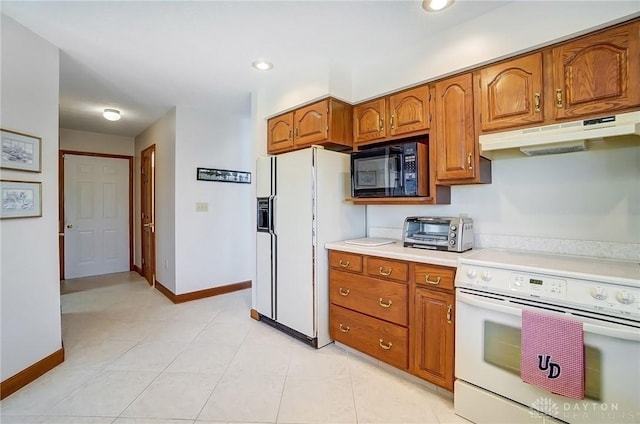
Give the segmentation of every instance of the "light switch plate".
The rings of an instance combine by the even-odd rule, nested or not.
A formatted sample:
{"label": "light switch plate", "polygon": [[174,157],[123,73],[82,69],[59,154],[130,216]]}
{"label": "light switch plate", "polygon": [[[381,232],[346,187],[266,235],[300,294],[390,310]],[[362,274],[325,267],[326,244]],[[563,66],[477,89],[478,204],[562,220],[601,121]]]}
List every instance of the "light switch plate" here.
{"label": "light switch plate", "polygon": [[206,202],[197,202],[196,205],[196,212],[208,212],[208,203]]}

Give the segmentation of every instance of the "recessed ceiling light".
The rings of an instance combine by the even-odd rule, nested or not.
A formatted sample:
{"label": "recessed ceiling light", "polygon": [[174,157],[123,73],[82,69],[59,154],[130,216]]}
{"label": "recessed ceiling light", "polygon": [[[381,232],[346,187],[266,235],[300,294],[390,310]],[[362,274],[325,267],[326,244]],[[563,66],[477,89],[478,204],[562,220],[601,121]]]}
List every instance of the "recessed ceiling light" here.
{"label": "recessed ceiling light", "polygon": [[443,10],[447,8],[453,4],[455,0],[423,0],[422,5],[423,9],[427,11],[432,12]]}
{"label": "recessed ceiling light", "polygon": [[252,61],[252,66],[256,69],[261,71],[265,71],[269,70],[273,68],[273,64],[272,63],[265,60],[257,60],[253,62]]}
{"label": "recessed ceiling light", "polygon": [[121,118],[120,111],[115,109],[104,109],[103,116],[106,119],[110,121],[116,121],[120,119]]}

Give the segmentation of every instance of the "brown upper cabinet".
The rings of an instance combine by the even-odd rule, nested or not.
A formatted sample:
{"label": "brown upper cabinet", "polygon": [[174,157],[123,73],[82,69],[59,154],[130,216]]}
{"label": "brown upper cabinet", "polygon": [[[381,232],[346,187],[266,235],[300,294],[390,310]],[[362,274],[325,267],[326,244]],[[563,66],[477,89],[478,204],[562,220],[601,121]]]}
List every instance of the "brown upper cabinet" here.
{"label": "brown upper cabinet", "polygon": [[472,73],[468,73],[440,81],[435,84],[435,114],[436,118],[435,133],[437,161],[436,176],[437,180],[466,180],[475,178],[478,153],[478,143],[475,135]]}
{"label": "brown upper cabinet", "polygon": [[430,107],[429,88],[426,84],[382,98],[359,104],[354,107],[353,123],[354,133],[354,144],[362,145],[403,136],[424,134],[430,128]]}
{"label": "brown upper cabinet", "polygon": [[328,98],[300,108],[291,112],[272,118],[268,120],[268,130],[267,145],[269,153],[279,153],[305,147],[315,144],[335,147],[348,148],[352,146],[352,105],[333,98]]}
{"label": "brown upper cabinet", "polygon": [[544,122],[542,99],[543,89],[543,63],[542,52],[533,54],[484,68],[480,70],[481,131],[487,131]]}
{"label": "brown upper cabinet", "polygon": [[640,20],[628,24],[571,41],[553,48],[553,82],[555,118],[559,119],[579,117],[615,111],[640,105]]}
{"label": "brown upper cabinet", "polygon": [[267,147],[269,153],[275,153],[287,151],[293,149],[294,142],[293,141],[293,113],[291,112],[286,114],[275,117],[268,120]]}

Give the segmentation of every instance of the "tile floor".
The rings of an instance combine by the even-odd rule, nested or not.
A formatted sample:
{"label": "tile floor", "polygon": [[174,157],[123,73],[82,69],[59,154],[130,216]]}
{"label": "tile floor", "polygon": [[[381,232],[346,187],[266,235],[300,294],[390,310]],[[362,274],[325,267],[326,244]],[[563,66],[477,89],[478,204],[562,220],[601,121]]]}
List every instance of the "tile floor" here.
{"label": "tile floor", "polygon": [[61,424],[191,424],[253,423],[468,423],[453,413],[452,400],[438,389],[403,377],[396,371],[365,359],[344,347],[332,345],[316,350],[264,324],[250,319],[251,295],[250,290],[174,305],[134,272],[64,281],[62,289],[62,329],[66,357],[65,362],[0,403],[0,420],[2,424],[32,423]]}

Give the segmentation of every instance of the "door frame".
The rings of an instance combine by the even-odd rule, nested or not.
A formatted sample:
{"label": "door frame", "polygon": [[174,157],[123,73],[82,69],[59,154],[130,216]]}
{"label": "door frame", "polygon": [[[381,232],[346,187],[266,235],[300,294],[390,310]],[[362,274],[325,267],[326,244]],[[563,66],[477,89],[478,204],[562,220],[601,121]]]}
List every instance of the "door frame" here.
{"label": "door frame", "polygon": [[60,280],[64,279],[65,260],[64,249],[65,238],[64,227],[65,218],[64,197],[64,155],[69,154],[81,156],[86,156],[128,160],[129,166],[129,209],[129,270],[132,271],[133,269],[133,216],[134,211],[133,192],[134,185],[133,176],[133,156],[97,153],[68,150],[59,150],[59,250]]}
{"label": "door frame", "polygon": [[[143,148],[140,152],[140,223],[140,237],[141,259],[142,261],[140,269],[136,267],[136,271],[145,278],[152,287],[156,287],[156,272],[157,268],[156,259],[156,221],[155,223],[156,215],[156,173],[155,169],[156,165],[156,145],[155,143]],[[142,212],[145,195],[143,188],[144,183],[142,178],[143,162],[143,158],[147,152],[151,152],[151,181],[149,194],[151,199],[151,214],[153,223],[153,227],[151,231],[152,243],[150,255],[151,261],[151,281],[149,281],[145,272],[145,266],[144,262],[145,254],[145,235],[144,218]]]}

